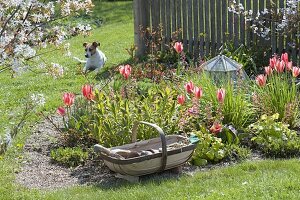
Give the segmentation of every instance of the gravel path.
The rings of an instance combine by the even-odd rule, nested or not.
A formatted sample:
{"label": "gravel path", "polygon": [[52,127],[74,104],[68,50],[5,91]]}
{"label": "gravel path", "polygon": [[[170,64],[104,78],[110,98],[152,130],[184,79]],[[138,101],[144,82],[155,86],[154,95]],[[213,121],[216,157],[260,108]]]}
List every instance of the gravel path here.
{"label": "gravel path", "polygon": [[[24,158],[21,169],[19,171],[16,175],[16,182],[28,188],[42,189],[50,190],[64,188],[81,185],[91,185],[89,184],[97,185],[103,188],[108,188],[124,184],[124,180],[115,177],[114,173],[109,170],[100,159],[90,160],[86,162],[84,166],[79,166],[73,169],[64,167],[51,162],[50,153],[50,149],[58,145],[60,132],[55,129],[49,121],[46,120],[37,125],[31,136],[27,139],[24,148]],[[167,171],[162,173],[141,177],[141,182],[150,179],[178,178],[181,175],[169,171]],[[185,166],[183,169],[183,173],[187,174],[191,174],[200,169],[190,166]],[[61,118],[57,117],[53,117],[54,122],[59,124]]]}

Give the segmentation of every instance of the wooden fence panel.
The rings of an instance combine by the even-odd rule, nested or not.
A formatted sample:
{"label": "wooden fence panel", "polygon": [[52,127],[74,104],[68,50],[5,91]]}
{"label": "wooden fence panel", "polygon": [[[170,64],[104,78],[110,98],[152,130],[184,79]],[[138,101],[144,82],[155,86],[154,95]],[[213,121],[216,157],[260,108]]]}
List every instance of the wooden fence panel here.
{"label": "wooden fence panel", "polygon": [[223,43],[226,42],[227,42],[228,38],[228,27],[227,29],[228,25],[227,27],[228,23],[228,5],[227,0],[223,0],[222,3],[222,30],[223,34],[222,39]]}
{"label": "wooden fence panel", "polygon": [[[278,35],[278,49],[277,53],[282,53],[282,52],[284,48],[284,37],[282,35]],[[282,7],[280,8],[284,7],[284,1],[280,0],[279,0],[278,4],[279,2],[279,7]]]}
{"label": "wooden fence panel", "polygon": [[[246,22],[246,29],[245,27],[246,33],[246,45],[249,46],[252,44],[252,39],[253,41],[251,26],[251,22],[247,21],[249,22]],[[246,0],[246,10],[252,10],[252,0]]]}
{"label": "wooden fence panel", "polygon": [[[256,45],[265,47],[269,46],[272,52],[280,54],[287,51],[295,64],[300,62],[300,38],[296,38],[295,32],[285,37],[275,32],[276,27],[275,23],[267,22],[267,26],[271,26],[271,36],[270,40],[265,40],[261,37],[254,34],[251,28],[251,22],[246,21],[244,17],[228,12],[231,0],[133,0],[134,8],[134,40],[137,47],[137,56],[143,55],[149,52],[148,41],[158,39],[156,38],[149,38],[150,36],[144,33],[145,28],[149,27],[154,32],[158,27],[162,27],[161,37],[162,39],[162,46],[158,46],[156,50],[164,50],[170,42],[174,42],[175,38],[172,37],[172,33],[177,32],[178,36],[176,40],[182,41],[184,45],[184,49],[189,52],[189,54],[193,56],[195,60],[199,57],[210,56],[216,55],[219,51],[220,46],[229,41],[237,48],[242,44],[249,46]],[[279,8],[285,6],[286,0],[236,0],[237,3],[241,3],[247,10],[252,10],[254,18],[260,12],[264,11],[265,8],[269,9],[271,5]],[[300,29],[296,32],[300,33]]]}
{"label": "wooden fence panel", "polygon": [[[245,46],[245,20],[243,16],[241,16],[240,19],[240,43],[244,44]],[[240,0],[240,2],[245,8],[245,0]]]}
{"label": "wooden fence panel", "polygon": [[164,44],[166,44],[166,38],[165,40],[166,30],[166,22],[165,11],[166,7],[165,5],[165,1],[160,1],[160,5],[161,19],[160,24],[162,27],[162,51],[164,51],[166,47],[165,46]]}
{"label": "wooden fence panel", "polygon": [[177,0],[176,2],[177,14],[177,28],[178,32],[180,30],[178,37],[179,40],[182,40],[182,29],[181,18],[182,20],[181,10],[182,6],[181,8],[181,0]]}
{"label": "wooden fence panel", "polygon": [[200,39],[199,43],[200,51],[200,56],[201,58],[204,57],[204,39],[205,35],[204,24],[205,26],[204,15],[203,9],[204,7],[204,0],[199,0],[199,29],[200,34],[199,35]]}
{"label": "wooden fence panel", "polygon": [[208,56],[210,55],[210,40],[211,42],[210,33],[210,17],[209,4],[210,0],[205,0],[205,6],[204,4],[205,14],[205,37],[206,35],[205,40],[205,55]]}
{"label": "wooden fence panel", "polygon": [[222,31],[221,33],[222,27],[222,0],[216,0],[216,29],[216,49],[218,53],[219,51],[219,49],[221,45],[222,35]]}
{"label": "wooden fence panel", "polygon": [[199,34],[198,30],[199,26],[198,23],[198,0],[193,0],[193,10],[194,20],[193,18],[194,25],[193,23],[194,31],[194,38],[193,36],[194,44],[194,58],[198,58],[199,56]]}
{"label": "wooden fence panel", "polygon": [[193,19],[192,14],[193,12],[192,5],[193,7],[192,2],[194,0],[190,0],[186,1],[188,2],[187,8],[189,9],[187,10],[188,16],[188,47],[189,51],[193,56]]}
{"label": "wooden fence panel", "polygon": [[188,14],[186,9],[187,1],[188,0],[182,0],[182,14],[183,28],[182,33],[183,31],[183,42],[184,48],[187,48],[187,26],[188,28],[187,24],[187,20]]}

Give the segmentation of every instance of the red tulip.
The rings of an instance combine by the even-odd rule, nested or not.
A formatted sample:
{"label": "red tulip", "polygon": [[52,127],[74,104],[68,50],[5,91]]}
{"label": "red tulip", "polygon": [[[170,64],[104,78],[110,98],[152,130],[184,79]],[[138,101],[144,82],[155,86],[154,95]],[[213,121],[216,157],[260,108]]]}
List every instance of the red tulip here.
{"label": "red tulip", "polygon": [[269,65],[272,69],[274,69],[276,65],[277,61],[277,59],[275,55],[273,58],[270,58]]}
{"label": "red tulip", "polygon": [[178,104],[183,105],[185,101],[185,99],[184,95],[179,95],[177,99],[178,100]]}
{"label": "red tulip", "polygon": [[192,93],[193,93],[194,87],[194,85],[192,81],[189,82],[184,85],[184,86],[188,94],[189,92],[189,94]]}
{"label": "red tulip", "polygon": [[286,63],[286,69],[289,71],[291,71],[293,66],[292,60],[291,62]]}
{"label": "red tulip", "polygon": [[225,98],[225,89],[221,88],[222,89],[218,89],[217,92],[217,100],[220,102],[218,103],[223,103]]}
{"label": "red tulip", "polygon": [[298,67],[293,67],[292,69],[292,73],[293,77],[298,77],[300,73],[300,68]]}
{"label": "red tulip", "polygon": [[183,46],[182,42],[176,42],[174,45],[175,52],[176,51],[179,55],[183,50]]}
{"label": "red tulip", "polygon": [[216,135],[222,131],[222,125],[219,123],[214,123],[212,127],[210,128],[210,132],[214,135]]}
{"label": "red tulip", "polygon": [[130,65],[126,64],[128,65],[123,66],[125,65],[122,65],[119,67],[119,71],[121,75],[124,75],[122,76],[126,79],[128,79],[129,75],[130,77],[131,71],[132,69]]}
{"label": "red tulip", "polygon": [[63,101],[66,106],[70,106],[74,103],[75,97],[76,96],[72,93],[64,93],[63,97]]}
{"label": "red tulip", "polygon": [[84,97],[88,100],[93,100],[95,96],[94,95],[93,90],[91,85],[87,84],[83,86],[82,89],[82,93]]}
{"label": "red tulip", "polygon": [[283,53],[281,56],[281,60],[285,62],[286,63],[288,63],[288,54],[287,53]]}
{"label": "red tulip", "polygon": [[199,99],[202,97],[203,93],[203,92],[202,88],[196,87],[195,87],[193,91],[196,98]]}
{"label": "red tulip", "polygon": [[267,67],[265,67],[265,71],[266,75],[271,75],[273,71],[271,67],[269,66]]}
{"label": "red tulip", "polygon": [[266,78],[268,77],[262,74],[258,75],[256,78],[256,82],[258,85],[262,87],[263,86],[266,84]]}
{"label": "red tulip", "polygon": [[66,112],[65,108],[63,107],[58,107],[57,110],[57,114],[62,115],[60,116],[65,116]]}
{"label": "red tulip", "polygon": [[280,61],[278,60],[275,66],[275,70],[280,73],[282,73],[284,70],[285,66],[285,62],[282,60]]}

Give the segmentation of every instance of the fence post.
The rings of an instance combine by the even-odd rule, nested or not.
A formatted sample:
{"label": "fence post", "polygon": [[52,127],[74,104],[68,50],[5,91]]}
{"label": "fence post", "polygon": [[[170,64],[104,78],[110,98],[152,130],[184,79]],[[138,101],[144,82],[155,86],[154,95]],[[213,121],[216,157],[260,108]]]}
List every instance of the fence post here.
{"label": "fence post", "polygon": [[142,34],[141,29],[141,28],[146,29],[144,28],[150,27],[150,21],[149,4],[148,0],[133,0],[134,20],[134,42],[137,48],[135,56],[138,57],[144,56],[147,50],[146,42]]}

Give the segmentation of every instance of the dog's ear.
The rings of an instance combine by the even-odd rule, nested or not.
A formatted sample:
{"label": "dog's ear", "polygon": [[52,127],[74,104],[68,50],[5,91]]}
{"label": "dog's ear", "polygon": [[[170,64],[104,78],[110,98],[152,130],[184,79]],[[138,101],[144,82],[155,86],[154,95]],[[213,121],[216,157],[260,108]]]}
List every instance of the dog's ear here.
{"label": "dog's ear", "polygon": [[86,47],[88,43],[86,41],[84,44],[83,42],[83,47]]}
{"label": "dog's ear", "polygon": [[100,47],[100,43],[95,41],[91,44],[95,47]]}

